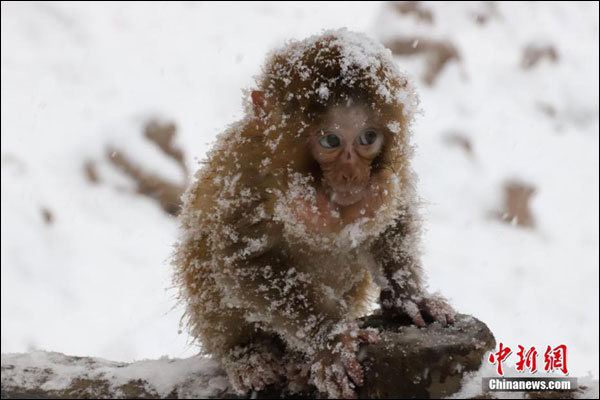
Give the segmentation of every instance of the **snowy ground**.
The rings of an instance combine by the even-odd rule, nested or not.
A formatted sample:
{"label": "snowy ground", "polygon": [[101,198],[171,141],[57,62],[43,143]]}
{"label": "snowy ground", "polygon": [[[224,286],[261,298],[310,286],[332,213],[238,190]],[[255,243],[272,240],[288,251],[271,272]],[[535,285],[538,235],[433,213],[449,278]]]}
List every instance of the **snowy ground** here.
{"label": "snowy ground", "polygon": [[[475,315],[489,325],[498,340],[511,347],[568,344],[570,376],[598,375],[599,330],[598,325],[599,280],[598,221],[599,188],[598,3],[500,4],[490,12],[484,3],[430,4],[435,23],[429,25],[394,13],[380,3],[259,4],[187,3],[120,4],[2,3],[1,9],[1,172],[1,345],[3,353],[40,349],[126,361],[163,356],[186,357],[196,353],[185,334],[177,334],[181,308],[174,303],[168,259],[177,231],[177,223],[150,200],[116,188],[132,185],[102,160],[106,143],[116,143],[142,162],[177,180],[177,170],[154,148],[140,139],[141,124],[148,115],[161,115],[178,123],[179,139],[193,170],[217,133],[242,115],[241,88],[250,87],[267,51],[288,38],[302,38],[328,28],[345,26],[383,40],[402,34],[452,40],[461,54],[461,62],[448,65],[432,88],[419,82],[423,113],[415,126],[414,140],[418,147],[414,166],[420,178],[426,224],[424,261],[432,288],[447,295],[459,311]],[[502,207],[502,182],[515,177],[531,183],[538,189],[531,205],[537,227],[528,230],[500,222],[490,215]],[[520,68],[522,49],[529,43],[552,43],[560,58],[554,63],[543,61],[530,71]],[[445,143],[446,135],[458,132],[472,141],[473,156]],[[98,160],[101,185],[90,185],[82,170],[87,158]],[[417,58],[397,58],[401,66],[419,77],[425,62]],[[483,26],[475,22],[474,14],[485,9],[492,16]],[[52,212],[53,224],[45,224],[42,209]]]}

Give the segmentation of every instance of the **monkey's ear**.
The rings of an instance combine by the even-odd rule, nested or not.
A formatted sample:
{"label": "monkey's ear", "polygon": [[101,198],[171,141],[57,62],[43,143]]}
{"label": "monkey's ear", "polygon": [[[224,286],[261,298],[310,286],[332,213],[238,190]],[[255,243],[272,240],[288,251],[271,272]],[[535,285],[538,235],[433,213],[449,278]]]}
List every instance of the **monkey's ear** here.
{"label": "monkey's ear", "polygon": [[251,93],[251,97],[255,113],[258,116],[268,113],[269,109],[266,99],[265,92],[257,90],[253,90]]}

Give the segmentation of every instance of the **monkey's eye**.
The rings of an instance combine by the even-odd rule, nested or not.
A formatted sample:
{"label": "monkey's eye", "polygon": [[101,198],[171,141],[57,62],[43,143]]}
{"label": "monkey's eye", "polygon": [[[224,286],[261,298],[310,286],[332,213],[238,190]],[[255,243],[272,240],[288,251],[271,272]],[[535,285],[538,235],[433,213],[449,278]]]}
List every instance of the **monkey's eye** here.
{"label": "monkey's eye", "polygon": [[323,148],[334,148],[340,146],[340,138],[335,134],[331,133],[322,137],[319,142]]}
{"label": "monkey's eye", "polygon": [[360,144],[363,145],[368,145],[372,144],[376,141],[377,137],[377,133],[376,132],[372,130],[368,130],[368,131],[363,132],[358,138]]}

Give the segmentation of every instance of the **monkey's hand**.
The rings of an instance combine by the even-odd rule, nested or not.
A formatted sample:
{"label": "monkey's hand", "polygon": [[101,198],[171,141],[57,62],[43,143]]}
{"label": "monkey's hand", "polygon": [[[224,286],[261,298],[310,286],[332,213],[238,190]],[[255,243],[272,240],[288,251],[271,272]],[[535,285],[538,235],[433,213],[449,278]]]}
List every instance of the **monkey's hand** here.
{"label": "monkey's hand", "polygon": [[259,344],[236,348],[225,363],[224,366],[233,387],[236,392],[245,396],[250,390],[260,391],[269,385],[284,383],[284,374],[286,365],[280,356],[274,353],[265,345],[261,343]]}
{"label": "monkey's hand", "polygon": [[375,343],[380,339],[374,330],[360,329],[354,327],[346,330],[345,332],[334,337],[332,341],[322,350],[316,355],[315,360],[311,368],[311,378],[313,383],[321,393],[326,393],[329,398],[356,398],[355,387],[362,386],[364,379],[363,370],[357,358],[358,349],[360,344]]}
{"label": "monkey's hand", "polygon": [[399,297],[394,296],[391,290],[382,290],[381,295],[381,303],[383,314],[391,318],[396,317],[407,316],[419,327],[424,327],[427,319],[440,322],[444,326],[454,323],[456,314],[454,310],[443,297],[436,295],[414,296]]}

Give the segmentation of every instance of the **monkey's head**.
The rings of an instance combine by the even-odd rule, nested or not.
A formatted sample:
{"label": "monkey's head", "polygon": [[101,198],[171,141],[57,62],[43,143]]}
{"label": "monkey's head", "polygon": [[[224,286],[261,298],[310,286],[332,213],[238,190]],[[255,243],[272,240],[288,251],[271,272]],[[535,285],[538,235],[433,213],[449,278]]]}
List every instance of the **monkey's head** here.
{"label": "monkey's head", "polygon": [[397,173],[407,161],[407,140],[408,128],[417,99],[406,77],[398,71],[389,51],[365,36],[342,29],[328,32],[297,42],[292,42],[270,54],[262,73],[257,79],[258,89],[251,92],[253,116],[264,124],[265,136],[280,148],[288,151],[275,152],[280,161],[272,163],[274,167],[284,167],[303,174],[310,174],[328,191],[331,201],[341,206],[351,205],[362,199],[373,176],[383,170]]}

